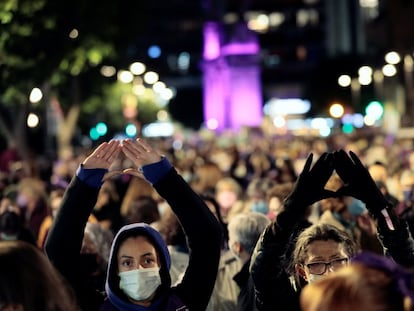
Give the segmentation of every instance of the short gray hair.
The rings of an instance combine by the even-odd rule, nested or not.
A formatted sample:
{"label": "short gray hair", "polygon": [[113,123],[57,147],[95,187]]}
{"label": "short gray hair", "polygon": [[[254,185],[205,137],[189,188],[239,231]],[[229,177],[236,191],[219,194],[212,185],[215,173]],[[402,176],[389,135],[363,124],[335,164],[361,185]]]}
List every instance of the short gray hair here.
{"label": "short gray hair", "polygon": [[265,215],[261,213],[255,212],[246,212],[234,215],[229,221],[228,226],[229,235],[230,231],[236,239],[250,255],[252,254],[256,244],[261,234],[269,223],[270,223],[270,219]]}

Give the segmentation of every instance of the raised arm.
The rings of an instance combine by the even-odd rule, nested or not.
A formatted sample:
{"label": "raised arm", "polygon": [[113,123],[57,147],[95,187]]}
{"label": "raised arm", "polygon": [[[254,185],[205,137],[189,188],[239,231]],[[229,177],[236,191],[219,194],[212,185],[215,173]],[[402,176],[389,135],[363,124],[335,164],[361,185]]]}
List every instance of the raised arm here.
{"label": "raised arm", "polygon": [[[191,188],[169,163],[167,159],[155,150],[143,139],[123,141],[122,148],[124,153],[142,172],[146,178],[163,198],[167,201],[178,218],[186,235],[190,250],[189,264],[182,281],[176,288],[179,295],[191,310],[205,310],[215,283],[220,255],[220,247],[222,232],[219,223],[203,201]],[[162,175],[157,167],[162,167]]]}
{"label": "raised arm", "polygon": [[290,262],[290,258],[291,248],[297,235],[307,225],[306,218],[307,208],[315,202],[325,198],[335,196],[333,192],[324,189],[326,183],[332,174],[333,170],[333,159],[332,154],[324,153],[316,162],[311,169],[313,157],[312,153],[308,157],[303,170],[299,176],[294,188],[285,201],[283,210],[271,224],[266,228],[258,242],[252,257],[250,268],[254,282],[257,301],[257,306],[259,310],[276,310],[280,308],[283,310],[299,310],[298,295],[291,283],[288,270]]}
{"label": "raised arm", "polygon": [[75,291],[81,306],[84,310],[96,310],[102,301],[102,298],[93,287],[89,287],[86,279],[86,275],[82,274],[80,267],[80,253],[86,224],[89,216],[95,204],[99,190],[102,184],[104,175],[119,153],[119,142],[115,141],[102,143],[83,161],[65,192],[59,211],[50,232],[49,232],[45,246],[45,251],[48,257],[54,265],[69,282]]}
{"label": "raised arm", "polygon": [[411,235],[407,224],[403,221],[399,219],[395,212],[394,206],[388,202],[375,183],[367,169],[357,156],[351,150],[348,155],[345,151],[341,150],[334,154],[335,162],[335,167],[339,175],[345,184],[342,188],[338,190],[338,194],[352,196],[364,202],[368,210],[377,223],[378,235],[381,242],[384,248],[384,252],[400,264],[406,267],[414,267],[414,241]]}

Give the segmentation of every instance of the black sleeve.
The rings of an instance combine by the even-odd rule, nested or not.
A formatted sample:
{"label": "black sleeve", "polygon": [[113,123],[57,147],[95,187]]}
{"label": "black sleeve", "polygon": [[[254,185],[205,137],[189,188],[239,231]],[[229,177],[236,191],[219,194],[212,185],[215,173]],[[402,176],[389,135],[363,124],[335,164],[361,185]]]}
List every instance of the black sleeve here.
{"label": "black sleeve", "polygon": [[80,306],[83,310],[98,310],[103,300],[103,296],[94,288],[90,287],[86,275],[82,275],[80,267],[80,253],[86,224],[90,214],[96,202],[99,189],[90,187],[75,176],[72,180],[67,189],[63,198],[62,203],[57,216],[49,233],[45,245],[45,251],[48,257],[57,269],[67,280],[75,292]]}
{"label": "black sleeve", "polygon": [[220,224],[201,198],[196,194],[175,169],[171,169],[167,175],[154,186],[157,191],[169,204],[178,218],[186,235],[190,251],[189,264],[182,281],[176,288],[178,294],[184,302],[188,305],[190,310],[204,310],[208,304],[215,283],[220,256],[220,248],[222,236],[222,230]]}
{"label": "black sleeve", "polygon": [[258,241],[252,256],[250,270],[254,284],[256,299],[256,305],[259,311],[270,310],[299,310],[299,294],[295,290],[291,283],[287,269],[290,258],[288,254],[291,240],[293,239],[294,231],[283,229],[275,223],[271,223],[264,231]]}
{"label": "black sleeve", "polygon": [[378,236],[385,250],[385,254],[392,257],[396,262],[405,267],[410,268],[414,268],[414,240],[410,232],[408,225],[404,221],[400,221],[402,222],[396,227],[396,230],[390,230],[384,226],[378,226]]}

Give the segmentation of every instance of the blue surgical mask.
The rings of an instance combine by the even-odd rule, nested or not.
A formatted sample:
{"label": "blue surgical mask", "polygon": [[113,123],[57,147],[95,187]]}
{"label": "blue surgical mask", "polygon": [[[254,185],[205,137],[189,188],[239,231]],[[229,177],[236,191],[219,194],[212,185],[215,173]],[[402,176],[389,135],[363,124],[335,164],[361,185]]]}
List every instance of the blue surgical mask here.
{"label": "blue surgical mask", "polygon": [[256,212],[264,214],[267,214],[268,210],[268,206],[266,202],[264,201],[258,201],[253,203],[250,209],[252,212]]}
{"label": "blue surgical mask", "polygon": [[413,192],[410,188],[410,190],[404,190],[403,192],[404,200],[407,201],[411,201],[413,196]]}
{"label": "blue surgical mask", "polygon": [[2,232],[0,234],[0,240],[7,241],[13,241],[18,239],[18,236],[15,234],[9,234]]}

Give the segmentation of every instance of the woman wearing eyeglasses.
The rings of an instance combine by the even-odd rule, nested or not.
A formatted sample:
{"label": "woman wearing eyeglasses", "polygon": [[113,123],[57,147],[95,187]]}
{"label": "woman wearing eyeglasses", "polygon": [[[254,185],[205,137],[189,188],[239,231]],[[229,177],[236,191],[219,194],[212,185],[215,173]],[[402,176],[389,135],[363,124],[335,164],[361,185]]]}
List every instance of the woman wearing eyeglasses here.
{"label": "woman wearing eyeglasses", "polygon": [[312,282],[329,273],[336,270],[341,267],[347,265],[351,257],[355,255],[357,247],[352,238],[345,232],[329,224],[320,224],[311,226],[303,231],[299,236],[296,242],[293,254],[294,272],[295,278],[297,283],[303,285],[303,280],[306,283]]}
{"label": "woman wearing eyeglasses", "polygon": [[[386,253],[401,265],[414,267],[414,242],[405,223],[401,222],[395,218],[391,209],[364,166],[352,151],[349,155],[343,151],[339,151],[332,153],[324,153],[313,165],[313,154],[309,155],[302,172],[299,176],[292,191],[284,202],[283,210],[279,213],[276,219],[264,230],[252,256],[250,270],[254,282],[257,308],[261,311],[277,310],[282,311],[300,311],[300,294],[303,287],[347,265],[360,249],[348,233],[329,224],[315,224],[311,225],[307,219],[309,208],[312,204],[323,199],[337,197],[343,195],[354,197],[364,202],[367,208],[377,222],[378,235]],[[325,185],[335,171],[345,183],[343,187],[335,191],[325,189]]]}

